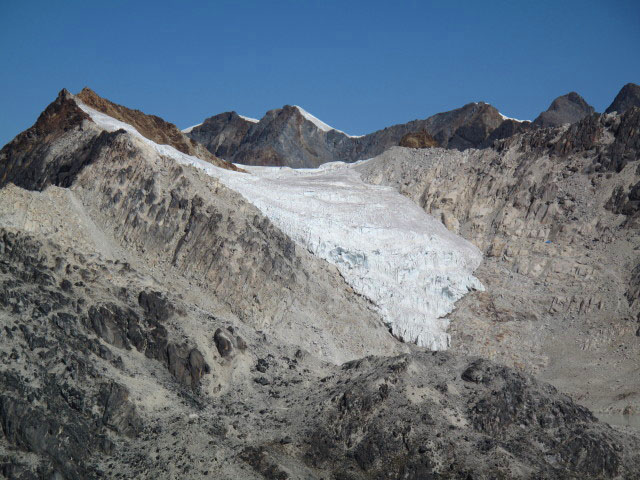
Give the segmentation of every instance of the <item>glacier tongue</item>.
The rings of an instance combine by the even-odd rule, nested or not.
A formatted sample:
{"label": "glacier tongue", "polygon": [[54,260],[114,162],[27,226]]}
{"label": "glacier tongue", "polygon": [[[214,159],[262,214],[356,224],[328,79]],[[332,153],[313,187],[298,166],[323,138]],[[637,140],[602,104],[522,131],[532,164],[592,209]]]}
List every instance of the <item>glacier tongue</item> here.
{"label": "glacier tongue", "polygon": [[242,165],[250,174],[221,169],[195,157],[184,154],[169,146],[156,144],[142,136],[131,126],[96,111],[78,102],[99,126],[109,131],[124,128],[161,154],[201,169],[244,196],[294,240],[316,255],[335,265],[355,291],[371,300],[395,336],[435,350],[446,349],[449,345],[448,320],[443,317],[453,310],[455,302],[472,289],[483,289],[482,284],[472,275],[482,259],[480,251],[470,243],[449,231],[439,222],[393,188],[363,183],[352,164],[336,162],[323,165],[316,169],[293,169],[286,167],[250,167]]}
{"label": "glacier tongue", "polygon": [[483,289],[482,284],[471,274],[481,261],[481,253],[470,243],[450,232],[439,222],[393,188],[365,184],[350,164],[336,162],[323,165],[316,169],[291,169],[287,167],[246,167],[252,175],[225,174],[224,183],[246,197],[278,226],[295,240],[316,255],[335,265],[352,288],[372,301],[390,327],[394,335],[434,350],[446,349],[449,345],[448,320],[443,317],[453,309],[454,303],[471,289]]}

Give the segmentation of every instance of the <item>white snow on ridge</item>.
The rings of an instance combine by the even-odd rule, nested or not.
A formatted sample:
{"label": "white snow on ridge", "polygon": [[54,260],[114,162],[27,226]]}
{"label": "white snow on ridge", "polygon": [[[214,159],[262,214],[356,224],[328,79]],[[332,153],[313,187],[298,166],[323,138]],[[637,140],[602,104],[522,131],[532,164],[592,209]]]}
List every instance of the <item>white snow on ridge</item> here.
{"label": "white snow on ridge", "polygon": [[102,128],[111,131],[123,128],[144,141],[162,155],[170,157],[182,164],[192,165],[219,179],[222,183],[241,194],[295,241],[316,255],[335,265],[353,289],[371,300],[396,336],[436,350],[446,349],[449,345],[448,320],[444,316],[453,310],[454,303],[471,289],[484,289],[472,273],[481,261],[481,252],[470,243],[449,231],[439,222],[393,188],[364,183],[351,164],[333,162],[314,169],[293,169],[286,167],[244,167],[250,174],[221,169],[195,157],[184,154],[167,145],[158,145],[140,135],[133,127],[94,110],[78,102],[79,106]]}
{"label": "white snow on ridge", "polygon": [[257,119],[253,118],[242,115],[239,114],[239,116],[245,120],[250,122],[253,123],[257,123],[260,121]]}
{"label": "white snow on ridge", "polygon": [[301,114],[305,118],[312,123],[321,130],[325,132],[328,132],[332,130],[343,134],[351,138],[358,138],[363,137],[363,135],[355,136],[350,135],[340,130],[334,128],[320,120],[299,106],[295,105],[294,106]]}
{"label": "white snow on ridge", "polygon": [[331,130],[335,130],[334,128],[323,122],[299,106],[295,105],[293,106],[308,120],[314,124],[321,130],[327,132]]}
{"label": "white snow on ridge", "polygon": [[508,117],[499,112],[498,112],[504,121],[505,120],[510,120],[521,123],[530,120],[521,120],[514,118]]}
{"label": "white snow on ridge", "polygon": [[201,123],[194,125],[189,127],[182,130],[182,133],[187,133],[191,132],[194,128],[198,127],[203,124]]}

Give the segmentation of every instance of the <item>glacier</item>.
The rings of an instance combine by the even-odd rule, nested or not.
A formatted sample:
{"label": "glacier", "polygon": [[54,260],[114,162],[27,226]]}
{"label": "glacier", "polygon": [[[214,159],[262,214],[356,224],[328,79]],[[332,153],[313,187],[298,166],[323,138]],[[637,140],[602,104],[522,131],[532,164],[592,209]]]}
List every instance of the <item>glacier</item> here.
{"label": "glacier", "polygon": [[442,223],[426,213],[414,203],[393,188],[365,183],[354,168],[358,163],[331,162],[314,169],[292,169],[288,167],[258,167],[241,165],[248,173],[225,170],[200,159],[183,153],[168,145],[159,145],[144,137],[133,127],[92,109],[76,99],[78,104],[98,126],[109,131],[123,128],[153,148],[158,154],[170,157],[181,164],[195,166],[242,195],[298,244],[317,256],[336,266],[347,283],[359,294],[369,299],[393,334],[400,339],[434,350],[448,349],[450,342],[447,314],[453,310],[455,302],[471,290],[483,290],[482,283],[472,275],[482,260],[482,254],[475,246],[446,229]]}

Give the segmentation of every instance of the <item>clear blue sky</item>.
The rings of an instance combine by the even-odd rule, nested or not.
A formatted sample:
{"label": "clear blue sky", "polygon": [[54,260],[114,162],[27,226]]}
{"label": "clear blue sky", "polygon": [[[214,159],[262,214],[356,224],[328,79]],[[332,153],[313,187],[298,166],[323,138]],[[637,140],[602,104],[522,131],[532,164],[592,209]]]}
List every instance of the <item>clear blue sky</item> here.
{"label": "clear blue sky", "polygon": [[487,101],[509,116],[531,120],[557,96],[575,90],[599,111],[604,110],[624,83],[640,83],[640,2],[634,1],[420,1],[200,1],[50,1],[0,0],[0,145],[30,125],[63,86],[76,93],[86,84],[110,100],[159,115],[183,128],[219,112],[230,110],[260,118],[266,110],[296,103],[339,130],[359,134],[458,107],[471,101]]}

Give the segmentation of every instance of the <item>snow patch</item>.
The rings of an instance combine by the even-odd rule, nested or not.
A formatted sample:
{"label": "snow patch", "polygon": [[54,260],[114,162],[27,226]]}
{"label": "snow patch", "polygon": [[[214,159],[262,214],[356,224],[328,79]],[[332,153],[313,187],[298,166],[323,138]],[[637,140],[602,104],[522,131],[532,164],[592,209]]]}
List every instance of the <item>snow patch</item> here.
{"label": "snow patch", "polygon": [[158,145],[139,134],[135,128],[92,109],[76,100],[79,106],[102,128],[111,131],[123,128],[153,148],[157,153],[172,158],[180,164],[195,166],[241,194],[299,245],[336,266],[345,279],[355,291],[371,300],[394,334],[401,338],[435,350],[446,349],[451,341],[448,334],[449,319],[442,318],[453,310],[455,302],[472,289],[482,290],[483,286],[472,274],[483,258],[480,251],[470,243],[449,231],[439,222],[393,188],[364,183],[354,168],[355,164],[332,162],[315,169],[293,169],[286,167],[255,167],[242,165],[250,174],[222,169],[167,145]]}
{"label": "snow patch", "polygon": [[331,130],[335,130],[334,128],[323,122],[299,106],[295,105],[294,106],[302,115],[302,116],[315,125],[321,130],[327,132]]}
{"label": "snow patch", "polygon": [[254,118],[249,117],[242,115],[239,114],[239,118],[240,117],[243,119],[252,123],[259,123],[259,120]]}
{"label": "snow patch", "polygon": [[323,122],[299,106],[295,105],[294,106],[301,114],[304,118],[313,123],[317,127],[324,132],[328,132],[332,130],[345,135],[351,138],[359,138],[363,135],[357,136],[353,136],[346,133],[340,130],[334,128]]}
{"label": "snow patch", "polygon": [[193,129],[202,125],[202,123],[199,123],[199,124],[191,126],[182,130],[182,133],[190,133]]}
{"label": "snow patch", "polygon": [[502,119],[505,120],[510,120],[521,123],[530,120],[521,120],[514,118],[508,117],[499,112],[498,112]]}

